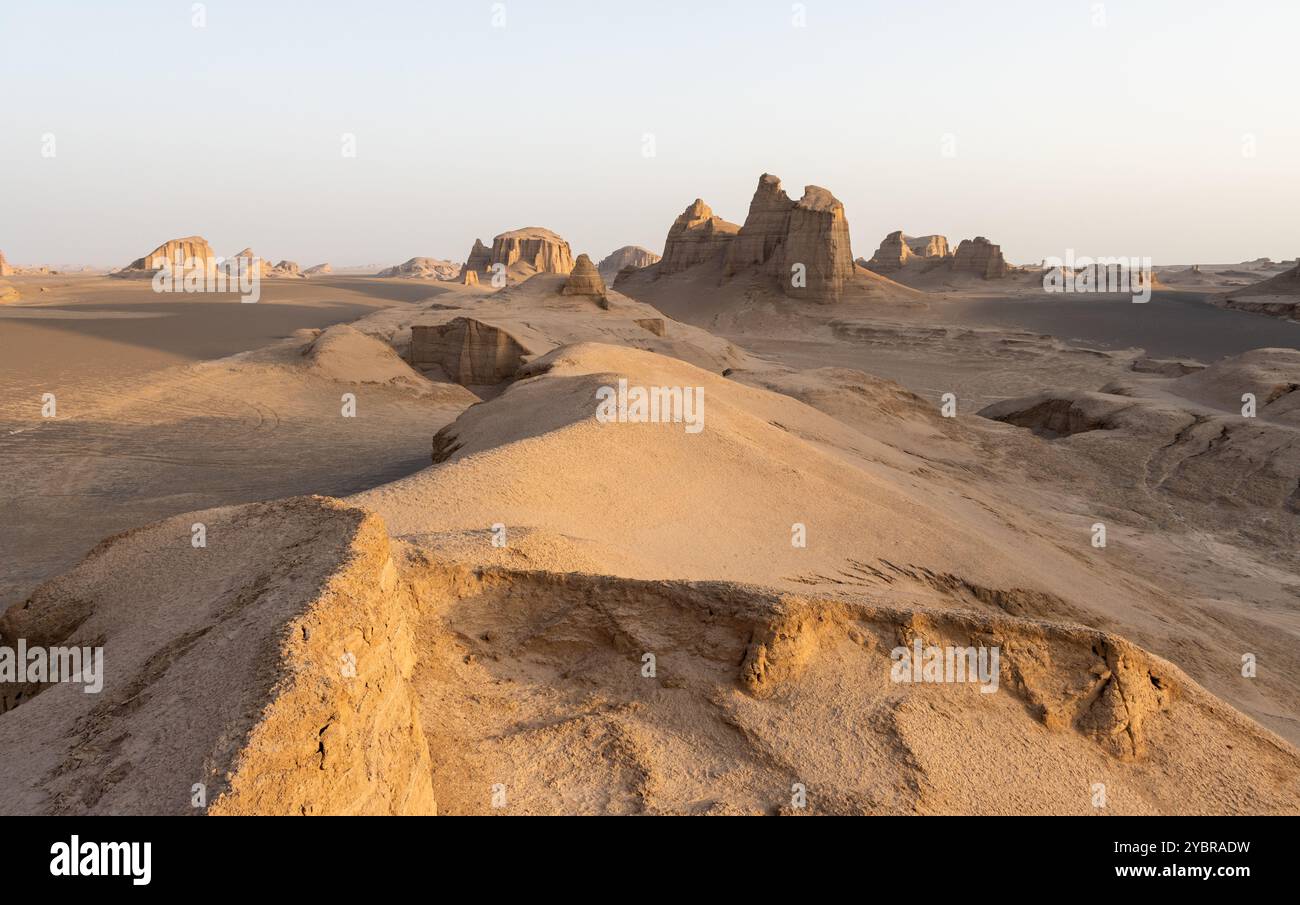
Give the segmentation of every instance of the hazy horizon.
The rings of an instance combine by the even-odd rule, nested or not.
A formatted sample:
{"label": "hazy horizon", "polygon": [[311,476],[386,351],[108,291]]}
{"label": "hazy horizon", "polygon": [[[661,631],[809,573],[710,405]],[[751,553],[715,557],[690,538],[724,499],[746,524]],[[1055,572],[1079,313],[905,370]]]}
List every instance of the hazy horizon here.
{"label": "hazy horizon", "polygon": [[[869,257],[887,232],[990,238],[1017,264],[1065,254],[1150,256],[1157,264],[1223,263],[1300,254],[1290,230],[1300,193],[1288,165],[1300,157],[1300,125],[1289,114],[1300,6],[1266,2],[1212,3],[1068,3],[1050,9],[1022,0],[975,5],[946,2],[872,8],[849,2],[658,4],[554,2],[375,3],[359,18],[334,1],[274,9],[241,0],[196,3],[142,0],[125,9],[64,1],[0,8],[0,31],[11,38],[0,66],[7,107],[0,149],[6,215],[0,223],[0,249],[12,263],[123,266],[168,239],[199,233],[225,256],[247,246],[276,261],[387,266],[420,254],[463,261],[474,240],[524,226],[547,226],[596,259],[627,243],[659,250],[672,219],[697,196],[727,220],[742,223],[759,173],[778,174],[793,198],[809,183],[829,188],[846,205],[855,256]],[[343,156],[344,134],[355,135],[356,157]]]}

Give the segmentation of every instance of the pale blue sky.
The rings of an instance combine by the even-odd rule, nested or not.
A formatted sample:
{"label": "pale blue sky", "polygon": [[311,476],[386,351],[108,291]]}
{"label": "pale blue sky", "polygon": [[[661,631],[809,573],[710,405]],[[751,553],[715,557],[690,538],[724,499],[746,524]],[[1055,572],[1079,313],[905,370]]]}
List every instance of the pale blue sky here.
{"label": "pale blue sky", "polygon": [[[1300,255],[1300,119],[1298,115],[1300,3],[1295,0],[1106,0],[1104,27],[1096,27],[1093,0],[890,1],[806,0],[806,27],[794,28],[790,1],[505,0],[506,26],[494,28],[492,2],[208,0],[206,28],[191,27],[191,0],[2,0],[0,15],[0,248],[12,262],[124,264],[166,239],[198,232],[225,255],[247,246],[275,259],[390,264],[418,254],[463,260],[473,240],[529,224],[551,227],[597,259],[621,244],[659,249],[673,217],[698,195],[726,218],[742,223],[758,174],[775,172],[796,197],[808,182],[830,188],[846,205],[856,255],[869,256],[887,231],[987,236],[1020,263],[1076,249],[1077,254],[1152,256],[1158,264]],[[340,153],[344,132],[356,134],[357,158]],[[41,157],[45,133],[54,134],[57,157]],[[654,134],[656,156],[642,156],[644,134]],[[943,136],[954,136],[956,157],[942,156]],[[1251,135],[1256,156],[1242,154]]]}

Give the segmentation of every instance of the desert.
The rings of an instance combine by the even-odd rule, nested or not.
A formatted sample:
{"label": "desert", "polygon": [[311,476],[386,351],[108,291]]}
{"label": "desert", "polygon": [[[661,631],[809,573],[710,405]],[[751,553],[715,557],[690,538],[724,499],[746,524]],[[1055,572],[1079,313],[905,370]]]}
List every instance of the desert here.
{"label": "desert", "polygon": [[[373,98],[358,122],[385,125],[265,166],[240,143],[221,144],[230,168],[277,180],[215,204],[201,179],[184,211],[135,209],[111,230],[56,225],[23,195],[0,235],[0,814],[61,816],[518,815],[973,815],[1300,816],[1300,264],[1255,215],[1294,214],[1295,189],[1269,177],[1273,195],[1228,192],[1238,221],[1125,220],[1053,203],[1060,186],[1008,150],[1024,181],[1014,184],[987,149],[893,168],[837,158],[835,143],[867,145],[862,122],[774,136],[777,100],[739,100],[734,86],[664,81],[679,106],[590,86],[609,105],[567,104],[527,67],[534,45],[473,87],[475,115],[415,119],[415,93]],[[888,128],[947,111],[972,145],[992,127],[967,118],[988,101],[961,84],[951,99],[918,76]],[[1145,295],[1072,280],[1094,264],[1065,243],[1109,232],[1144,279]],[[99,225],[79,170],[33,183]],[[311,119],[251,110],[272,143]],[[511,4],[509,40],[537,26]],[[609,68],[619,46],[578,43]],[[224,184],[197,143],[193,171]],[[834,3],[820,13],[862,25],[858,13]],[[830,96],[853,93],[820,69]]]}

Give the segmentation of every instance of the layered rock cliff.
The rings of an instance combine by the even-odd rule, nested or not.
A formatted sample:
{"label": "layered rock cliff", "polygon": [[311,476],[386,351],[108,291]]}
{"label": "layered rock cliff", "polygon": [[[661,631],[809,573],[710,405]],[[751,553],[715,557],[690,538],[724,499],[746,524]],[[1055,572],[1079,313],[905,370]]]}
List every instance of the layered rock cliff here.
{"label": "layered rock cliff", "polygon": [[439,369],[447,378],[464,386],[493,385],[514,377],[530,350],[511,334],[493,325],[472,318],[458,317],[449,322],[435,325],[413,325],[409,363],[414,367],[425,371]]}
{"label": "layered rock cliff", "polygon": [[497,265],[502,265],[515,281],[540,273],[568,274],[573,268],[574,262],[568,242],[551,230],[539,227],[528,227],[496,235],[490,251],[477,238],[465,265],[483,276]]}
{"label": "layered rock cliff", "polygon": [[987,279],[995,279],[1005,277],[1010,269],[998,245],[992,243],[986,238],[981,236],[971,240],[963,240],[959,245],[952,259],[952,269],[954,273],[968,273]]}
{"label": "layered rock cliff", "polygon": [[664,254],[657,266],[659,275],[667,275],[680,272],[705,262],[715,260],[740,231],[740,227],[714,215],[712,209],[698,197],[674,222],[665,240]]}

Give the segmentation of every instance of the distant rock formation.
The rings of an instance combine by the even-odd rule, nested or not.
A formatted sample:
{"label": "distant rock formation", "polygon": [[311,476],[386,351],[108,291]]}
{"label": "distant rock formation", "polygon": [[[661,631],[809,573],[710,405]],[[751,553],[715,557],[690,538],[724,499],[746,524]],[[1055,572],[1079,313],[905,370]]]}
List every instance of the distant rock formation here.
{"label": "distant rock formation", "polygon": [[472,318],[458,317],[447,323],[434,325],[413,325],[410,358],[412,366],[421,370],[441,369],[447,378],[464,386],[494,385],[514,377],[530,351],[518,339],[496,326]]}
{"label": "distant rock formation", "polygon": [[652,265],[660,261],[660,256],[642,247],[629,245],[621,247],[608,255],[596,266],[600,274],[607,284],[613,282],[617,275],[626,268],[638,269]]}
{"label": "distant rock formation", "polygon": [[963,240],[959,245],[952,259],[952,269],[954,273],[968,273],[987,279],[997,279],[1005,277],[1010,269],[1002,254],[1000,247],[990,242],[987,238],[981,236],[971,240]]}
{"label": "distant rock formation", "polygon": [[223,262],[223,267],[231,276],[237,276],[242,273],[249,274],[256,274],[259,279],[269,277],[273,269],[270,262],[260,257],[250,248],[245,248],[231,257],[225,258]]}
{"label": "distant rock formation", "polygon": [[826,301],[838,299],[846,283],[852,278],[854,265],[850,248],[848,228],[842,204],[827,190],[816,186],[806,186],[804,196],[796,203],[784,192],[779,177],[764,173],[760,178],[744,225],[725,250],[724,270],[729,277],[752,267],[776,279],[785,293],[792,297]]}
{"label": "distant rock formation", "polygon": [[715,259],[740,232],[739,226],[714,216],[711,208],[698,197],[674,222],[665,240],[664,254],[657,266],[659,274],[666,275],[680,272],[707,261]]}
{"label": "distant rock formation", "polygon": [[593,297],[605,307],[606,291],[606,286],[598,270],[586,253],[579,255],[574,266],[561,290],[561,294],[568,296],[580,295]]}
{"label": "distant rock formation", "polygon": [[201,262],[202,267],[217,257],[205,238],[198,236],[191,236],[166,242],[122,269],[127,272],[152,272],[162,269],[165,264],[174,264],[178,259],[184,263]]}
{"label": "distant rock formation", "polygon": [[932,235],[920,237],[909,237],[900,230],[888,234],[871,259],[858,262],[865,267],[877,273],[891,273],[902,269],[916,259],[941,260],[949,257],[951,253],[946,237],[939,235]]}
{"label": "distant rock formation", "polygon": [[904,239],[913,253],[924,258],[945,258],[952,255],[947,238],[942,235],[934,234],[920,237],[910,237],[904,236]]}
{"label": "distant rock formation", "polygon": [[495,235],[491,249],[487,249],[477,238],[465,265],[483,277],[487,277],[496,265],[502,265],[512,282],[518,282],[539,273],[554,273],[566,275],[573,269],[574,262],[568,242],[551,230],[539,227],[527,227]]}
{"label": "distant rock formation", "polygon": [[[779,177],[764,173],[759,179],[744,225],[739,227],[714,215],[710,207],[699,198],[677,217],[666,238],[663,258],[649,269],[648,279],[655,280],[707,263],[720,265],[724,279],[746,272],[767,277],[789,297],[817,301],[837,301],[855,275],[848,225],[842,204],[826,189],[813,185],[805,186],[804,195],[796,202],[783,190]],[[626,268],[617,278],[616,283],[627,277]]]}
{"label": "distant rock formation", "polygon": [[333,267],[328,263],[323,263],[308,268],[303,271],[303,275],[308,277],[329,274],[333,273]]}
{"label": "distant rock formation", "polygon": [[486,272],[491,263],[491,249],[483,244],[481,240],[476,239],[465,264],[465,269],[480,273]]}
{"label": "distant rock formation", "polygon": [[399,265],[382,270],[376,276],[390,278],[397,277],[431,279],[450,281],[455,280],[460,274],[461,266],[453,262],[429,257],[414,257]]}
{"label": "distant rock formation", "polygon": [[286,260],[282,260],[272,268],[270,275],[276,277],[293,277],[295,278],[304,276],[299,264],[295,262]]}
{"label": "distant rock formation", "polygon": [[9,276],[13,274],[13,269],[6,260],[2,252],[0,252],[0,277]]}

